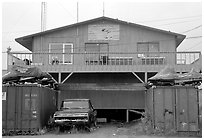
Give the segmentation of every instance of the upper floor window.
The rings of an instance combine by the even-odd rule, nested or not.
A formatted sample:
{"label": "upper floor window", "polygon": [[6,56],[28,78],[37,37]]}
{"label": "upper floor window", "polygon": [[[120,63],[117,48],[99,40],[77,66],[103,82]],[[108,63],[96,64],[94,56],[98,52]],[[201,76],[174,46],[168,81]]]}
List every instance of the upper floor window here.
{"label": "upper floor window", "polygon": [[85,43],[85,51],[86,55],[85,56],[85,60],[86,64],[107,64],[108,58],[109,47],[108,43]]}
{"label": "upper floor window", "polygon": [[49,63],[52,64],[72,64],[73,62],[73,54],[70,53],[73,53],[73,44],[71,43],[50,43],[49,46],[49,53],[52,53],[49,56]]}
{"label": "upper floor window", "polygon": [[157,42],[138,42],[137,45],[137,51],[140,52],[145,52],[137,55],[139,56],[137,57],[148,57],[146,56],[150,57],[159,56],[159,53],[156,52],[159,52],[159,43]]}

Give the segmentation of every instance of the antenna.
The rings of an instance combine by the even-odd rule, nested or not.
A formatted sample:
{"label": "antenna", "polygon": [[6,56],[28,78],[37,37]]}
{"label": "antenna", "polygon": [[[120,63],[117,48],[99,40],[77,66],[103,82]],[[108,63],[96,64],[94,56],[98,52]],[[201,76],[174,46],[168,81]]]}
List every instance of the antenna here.
{"label": "antenna", "polygon": [[47,9],[46,4],[47,6],[46,2],[42,2],[41,5],[41,32],[45,31],[46,29],[46,7]]}
{"label": "antenna", "polygon": [[104,1],[103,4],[103,17],[105,14],[105,10]]}
{"label": "antenna", "polygon": [[77,3],[77,22],[78,24],[79,15],[78,2]]}

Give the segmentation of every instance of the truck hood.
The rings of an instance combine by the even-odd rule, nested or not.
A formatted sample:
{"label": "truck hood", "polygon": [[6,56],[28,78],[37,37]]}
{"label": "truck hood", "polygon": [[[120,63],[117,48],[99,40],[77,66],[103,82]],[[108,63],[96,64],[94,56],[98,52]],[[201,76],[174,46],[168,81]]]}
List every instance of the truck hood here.
{"label": "truck hood", "polygon": [[70,114],[75,113],[88,113],[89,111],[89,109],[65,109],[67,110],[62,110],[55,112],[56,116],[58,114],[63,114],[72,113]]}

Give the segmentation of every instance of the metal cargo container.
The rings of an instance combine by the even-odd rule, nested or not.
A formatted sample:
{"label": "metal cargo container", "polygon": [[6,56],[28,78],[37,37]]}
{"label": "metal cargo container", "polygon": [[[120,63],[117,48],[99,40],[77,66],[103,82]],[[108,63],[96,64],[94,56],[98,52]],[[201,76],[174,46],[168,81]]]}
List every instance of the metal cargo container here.
{"label": "metal cargo container", "polygon": [[14,132],[14,133],[18,132],[19,133],[36,132],[43,128],[47,123],[51,115],[52,116],[53,115],[57,108],[56,101],[56,96],[57,92],[56,91],[49,88],[37,86],[38,85],[25,85],[3,86],[2,89],[2,129],[4,133],[10,133]]}
{"label": "metal cargo container", "polygon": [[199,94],[198,89],[192,86],[158,86],[155,88],[151,88],[147,90],[146,99],[146,110],[147,112],[150,116],[151,121],[154,128],[157,129],[168,131],[172,129],[176,130],[178,132],[197,132],[200,130],[199,121]]}

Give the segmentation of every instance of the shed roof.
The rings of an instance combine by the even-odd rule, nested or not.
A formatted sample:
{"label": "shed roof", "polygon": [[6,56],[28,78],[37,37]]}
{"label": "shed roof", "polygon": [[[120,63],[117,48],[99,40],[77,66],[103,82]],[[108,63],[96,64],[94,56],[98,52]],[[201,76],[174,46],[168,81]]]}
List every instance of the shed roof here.
{"label": "shed roof", "polygon": [[31,51],[32,51],[32,43],[33,37],[39,36],[51,33],[56,31],[60,31],[61,30],[78,26],[85,24],[87,24],[98,21],[102,20],[106,20],[122,24],[125,24],[129,26],[133,26],[149,30],[157,32],[160,32],[166,34],[175,36],[176,42],[176,47],[178,47],[180,43],[184,40],[186,36],[184,35],[173,32],[168,31],[154,28],[142,25],[137,24],[124,21],[103,16],[103,17],[96,18],[89,20],[85,20],[87,21],[80,22],[73,24],[61,27],[49,30],[48,30],[41,32],[29,35],[18,38],[15,39],[15,41],[22,45]]}

